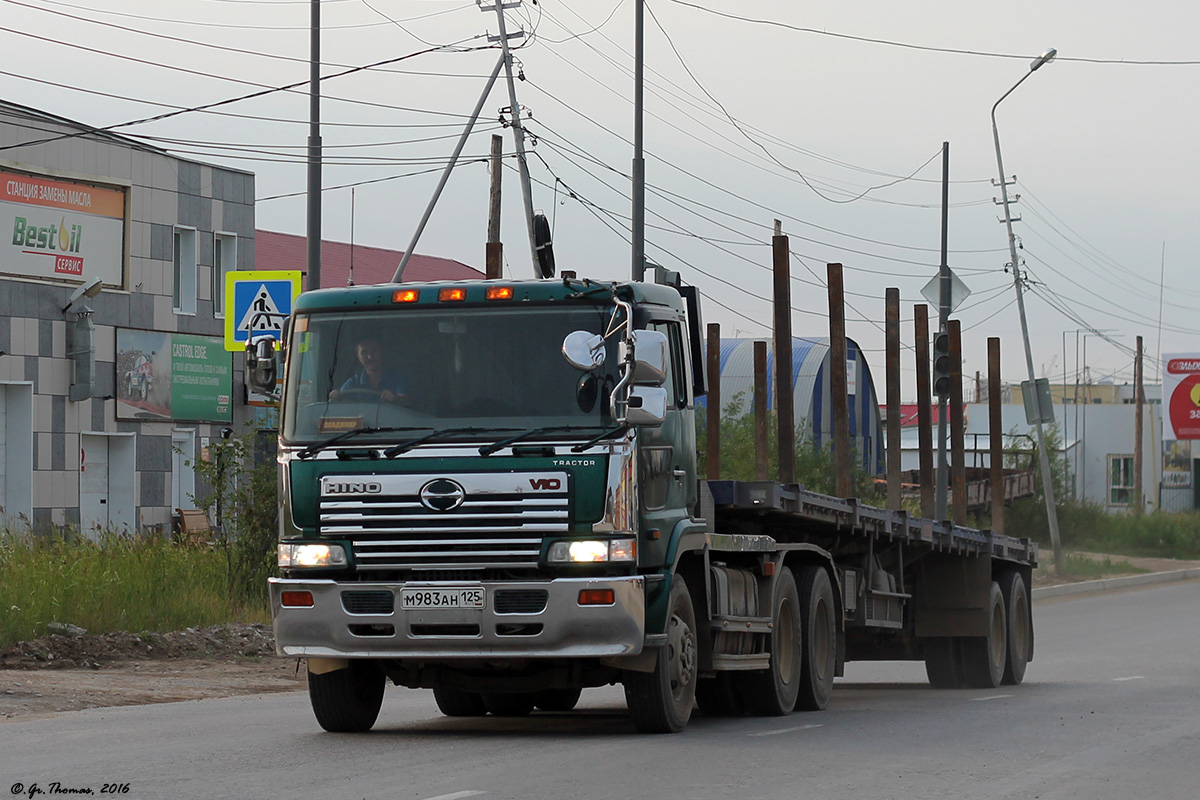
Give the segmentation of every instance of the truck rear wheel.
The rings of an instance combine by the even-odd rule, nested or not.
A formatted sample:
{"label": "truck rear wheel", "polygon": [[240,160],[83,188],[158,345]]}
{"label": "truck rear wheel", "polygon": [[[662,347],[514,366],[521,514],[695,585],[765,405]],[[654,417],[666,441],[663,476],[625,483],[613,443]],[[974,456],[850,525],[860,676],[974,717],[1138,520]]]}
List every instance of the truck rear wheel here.
{"label": "truck rear wheel", "polygon": [[667,642],[659,651],[653,672],[626,671],[623,676],[624,689],[629,710],[635,726],[640,733],[668,733],[681,731],[690,719],[696,691],[698,659],[695,615],[688,589],[682,576],[676,574],[672,578],[666,628]]}
{"label": "truck rear wheel", "polygon": [[438,686],[434,690],[434,697],[439,709],[444,715],[454,717],[477,717],[486,715],[487,710],[480,693],[467,691],[455,688]]}
{"label": "truck rear wheel", "polygon": [[538,691],[534,695],[534,703],[537,708],[545,711],[558,712],[565,712],[574,709],[581,695],[581,689],[555,689]]}
{"label": "truck rear wheel", "polygon": [[823,710],[831,697],[836,669],[837,643],[837,609],[829,574],[819,566],[807,565],[799,571],[799,596],[803,635],[803,657],[799,682],[799,693],[794,707],[798,710]]}
{"label": "truck rear wheel", "polygon": [[1008,627],[1004,598],[999,584],[992,581],[988,609],[988,634],[983,637],[962,637],[961,644],[963,674],[967,687],[993,689],[1000,686],[1005,672],[1008,657],[1007,650]]}
{"label": "truck rear wheel", "polygon": [[696,701],[701,712],[707,716],[718,717],[726,717],[739,716],[743,713],[743,705],[733,682],[731,673],[722,672],[711,678],[702,679],[697,682],[696,693]]}
{"label": "truck rear wheel", "polygon": [[795,577],[790,569],[784,568],[775,580],[771,609],[773,628],[769,638],[770,665],[768,669],[738,673],[734,681],[749,713],[760,716],[781,716],[791,713],[799,697],[804,655],[805,623]]}
{"label": "truck rear wheel", "polygon": [[1002,683],[1009,685],[1017,685],[1022,682],[1030,659],[1033,637],[1028,591],[1024,579],[1018,571],[1010,571],[1001,576],[1000,583],[1007,619],[1007,658]]}
{"label": "truck rear wheel", "polygon": [[926,671],[930,685],[938,689],[956,689],[965,687],[959,638],[953,637],[932,637],[924,640],[924,656]]}
{"label": "truck rear wheel", "polygon": [[370,662],[353,659],[348,667],[320,674],[308,673],[309,698],[317,721],[324,730],[332,732],[364,732],[370,730],[376,721],[382,703],[386,681],[385,674]]}
{"label": "truck rear wheel", "polygon": [[481,700],[487,711],[496,716],[505,717],[517,717],[528,716],[534,708],[535,701],[533,693],[484,693]]}

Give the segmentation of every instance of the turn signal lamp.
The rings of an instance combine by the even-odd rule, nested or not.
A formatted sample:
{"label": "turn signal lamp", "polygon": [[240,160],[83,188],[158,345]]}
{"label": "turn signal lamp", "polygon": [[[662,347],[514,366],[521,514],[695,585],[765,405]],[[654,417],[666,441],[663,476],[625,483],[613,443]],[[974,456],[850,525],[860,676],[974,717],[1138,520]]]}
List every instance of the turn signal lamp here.
{"label": "turn signal lamp", "polygon": [[281,595],[281,605],[285,607],[312,607],[314,603],[313,597],[311,591],[284,591]]}
{"label": "turn signal lamp", "polygon": [[486,300],[509,300],[514,298],[514,290],[512,286],[491,286],[486,289],[485,296]]}
{"label": "turn signal lamp", "polygon": [[580,606],[613,605],[615,601],[614,591],[611,589],[592,589],[590,590],[581,590],[579,594],[578,603]]}
{"label": "turn signal lamp", "polygon": [[439,301],[444,302],[458,302],[466,300],[466,290],[463,288],[444,288],[439,290],[438,297]]}
{"label": "turn signal lamp", "polygon": [[395,303],[413,303],[418,301],[420,294],[419,290],[413,289],[399,289],[392,292],[392,301]]}

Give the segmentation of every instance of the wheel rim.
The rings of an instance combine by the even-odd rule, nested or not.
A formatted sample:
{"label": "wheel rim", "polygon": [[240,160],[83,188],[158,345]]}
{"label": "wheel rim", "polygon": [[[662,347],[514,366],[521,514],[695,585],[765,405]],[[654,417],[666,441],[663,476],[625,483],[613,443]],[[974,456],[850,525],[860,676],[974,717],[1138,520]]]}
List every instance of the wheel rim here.
{"label": "wheel rim", "polygon": [[795,612],[790,602],[785,598],[779,609],[778,622],[775,634],[777,650],[775,657],[777,661],[777,671],[780,679],[785,685],[792,682],[796,666],[795,660],[796,639]]}
{"label": "wheel rim", "polygon": [[1014,618],[1011,622],[1012,640],[1008,645],[1014,649],[1015,659],[1022,663],[1028,661],[1029,639],[1029,618],[1026,597],[1023,590],[1015,593],[1012,611]]}
{"label": "wheel rim", "polygon": [[681,701],[687,693],[689,687],[694,679],[696,668],[696,643],[694,633],[686,622],[678,614],[673,614],[670,622],[668,640],[669,678],[672,697],[677,701]]}
{"label": "wheel rim", "polygon": [[820,681],[825,679],[832,650],[831,643],[832,641],[827,601],[822,596],[815,605],[814,612],[814,622],[810,644],[812,671]]}
{"label": "wheel rim", "polygon": [[989,649],[992,664],[1003,666],[1006,644],[1005,633],[1005,622],[1002,603],[995,603],[993,607],[991,619],[991,630],[989,638]]}

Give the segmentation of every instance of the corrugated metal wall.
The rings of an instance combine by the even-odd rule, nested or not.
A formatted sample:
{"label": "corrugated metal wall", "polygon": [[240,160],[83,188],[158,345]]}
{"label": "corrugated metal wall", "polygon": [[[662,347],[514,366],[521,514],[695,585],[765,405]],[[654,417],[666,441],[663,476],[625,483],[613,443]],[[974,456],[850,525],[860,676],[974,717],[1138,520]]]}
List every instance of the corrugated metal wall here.
{"label": "corrugated metal wall", "polygon": [[[828,446],[833,439],[832,404],[829,382],[831,353],[828,338],[794,337],[792,346],[794,409],[797,430],[802,430],[820,447]],[[863,468],[870,474],[881,474],[884,468],[884,444],[877,398],[869,366],[858,345],[847,338],[848,376],[852,390],[848,403],[850,436]],[[720,365],[721,392],[726,408],[737,393],[742,393],[741,412],[750,413],[753,399],[754,339],[721,339]],[[768,340],[768,408],[774,407],[774,355],[772,343]]]}

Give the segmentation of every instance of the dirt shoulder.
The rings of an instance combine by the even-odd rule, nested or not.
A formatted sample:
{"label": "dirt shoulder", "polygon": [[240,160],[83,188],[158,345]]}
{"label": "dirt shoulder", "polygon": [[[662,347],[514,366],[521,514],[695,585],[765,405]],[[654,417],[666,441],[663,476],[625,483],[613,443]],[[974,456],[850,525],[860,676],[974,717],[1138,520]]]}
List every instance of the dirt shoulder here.
{"label": "dirt shoulder", "polygon": [[[305,676],[295,660],[276,657],[271,629],[265,625],[231,624],[160,634],[134,634],[126,632],[98,635],[73,631],[44,637],[0,651],[0,723],[25,721],[51,714],[91,708],[149,704],[274,692],[297,691],[306,688]],[[1087,579],[1126,575],[1124,564],[1150,573],[1200,567],[1200,562],[1084,554],[1099,561],[1110,558],[1116,570],[1102,575],[1089,575]],[[1043,560],[1050,564],[1035,572],[1034,587],[1074,582],[1051,574],[1053,559],[1043,552]]]}

